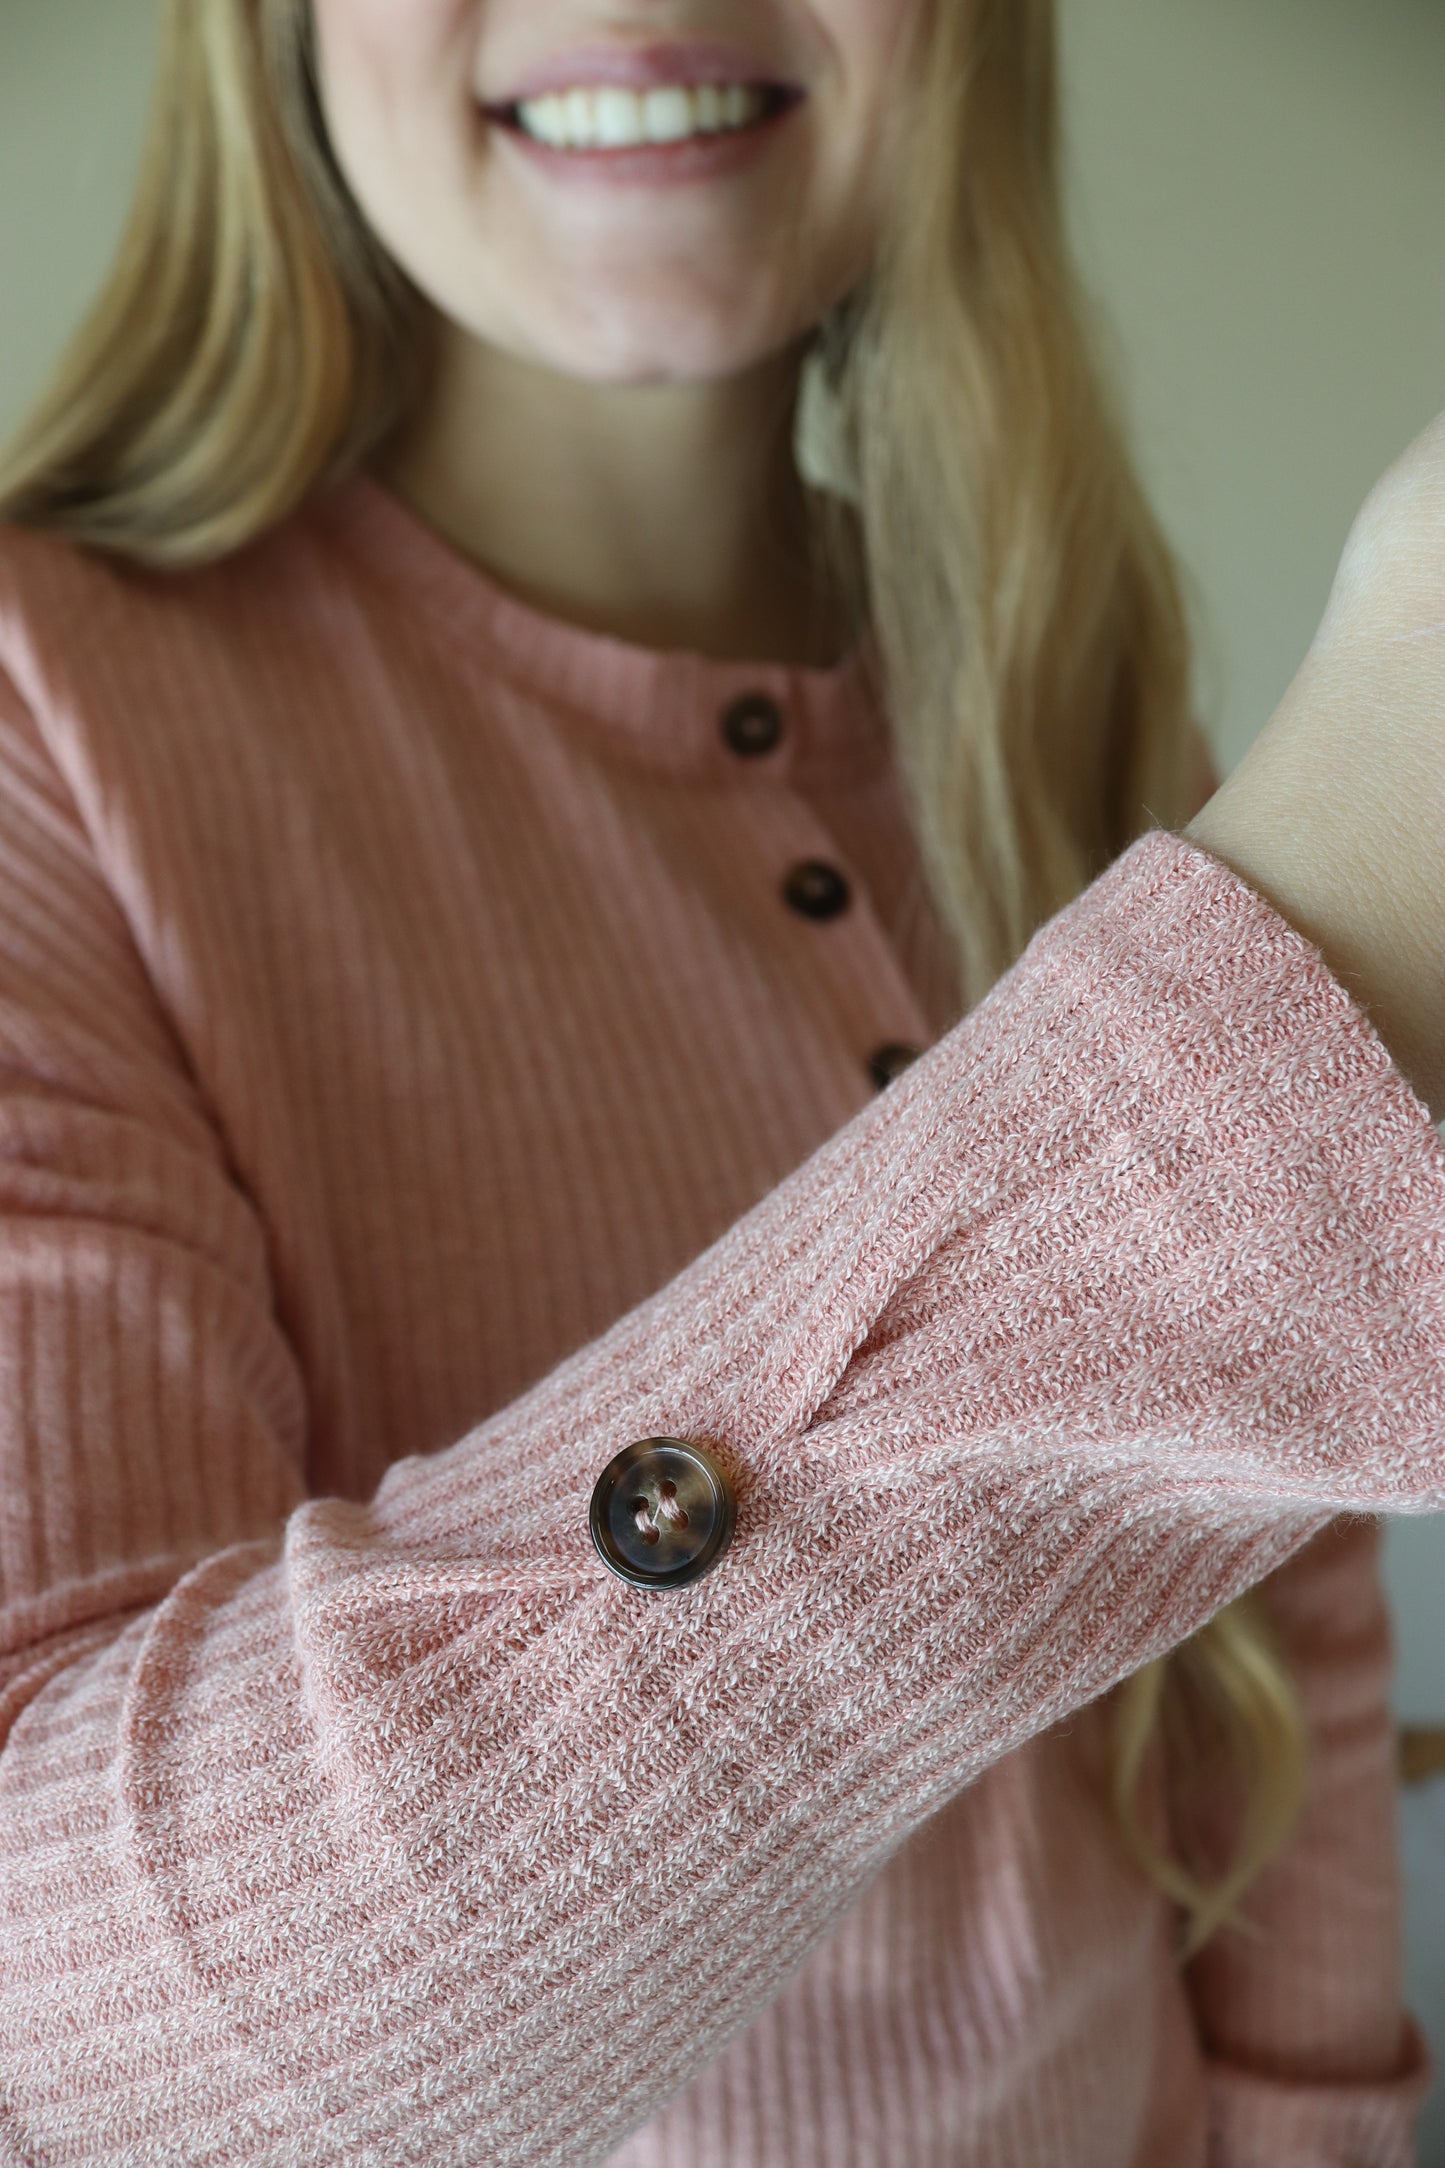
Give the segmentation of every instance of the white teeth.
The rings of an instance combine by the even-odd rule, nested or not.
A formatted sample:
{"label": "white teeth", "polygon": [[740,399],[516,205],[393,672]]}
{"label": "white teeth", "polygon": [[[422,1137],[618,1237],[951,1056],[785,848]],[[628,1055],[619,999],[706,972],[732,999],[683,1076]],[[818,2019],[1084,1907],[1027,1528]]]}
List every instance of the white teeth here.
{"label": "white teeth", "polygon": [[527,133],[558,149],[605,149],[674,142],[696,135],[749,126],[761,117],[767,105],[765,93],[747,85],[658,86],[641,93],[614,86],[551,93],[519,104],[517,118]]}
{"label": "white teeth", "polygon": [[648,142],[678,141],[694,133],[695,115],[693,102],[685,89],[673,87],[658,87],[647,90],[642,99],[643,120]]}
{"label": "white teeth", "polygon": [[643,142],[647,139],[641,103],[636,94],[626,89],[608,87],[599,90],[594,97],[595,132],[593,140],[599,147],[621,147]]}

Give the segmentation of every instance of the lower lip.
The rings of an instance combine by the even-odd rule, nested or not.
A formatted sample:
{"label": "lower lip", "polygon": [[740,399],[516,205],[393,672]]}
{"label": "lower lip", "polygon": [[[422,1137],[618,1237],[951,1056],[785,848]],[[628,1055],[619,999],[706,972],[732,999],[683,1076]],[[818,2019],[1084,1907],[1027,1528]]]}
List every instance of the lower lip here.
{"label": "lower lip", "polygon": [[516,127],[499,126],[497,131],[544,171],[569,182],[600,185],[672,185],[709,180],[739,173],[767,151],[797,109],[795,103],[744,128],[688,138],[677,142],[608,150],[574,151],[554,148]]}

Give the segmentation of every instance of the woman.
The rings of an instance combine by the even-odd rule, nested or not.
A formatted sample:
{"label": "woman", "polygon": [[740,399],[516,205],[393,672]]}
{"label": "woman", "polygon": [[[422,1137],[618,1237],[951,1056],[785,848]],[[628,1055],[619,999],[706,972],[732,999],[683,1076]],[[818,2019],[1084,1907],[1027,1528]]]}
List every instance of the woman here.
{"label": "woman", "polygon": [[927,2163],[1405,2161],[1429,2066],[1397,1996],[1385,1633],[1372,1514],[1445,1505],[1444,1049],[1436,1019],[1441,431],[1426,434],[1369,500],[1310,658],[1247,762],[1209,798],[1176,575],[1120,449],[1060,236],[1052,12],[1043,0],[819,0],[617,15],[559,1],[179,0],[169,13],[151,156],[120,267],[59,379],[0,469],[0,950],[5,1742],[0,1758],[0,2124],[18,2157],[61,2161]]}

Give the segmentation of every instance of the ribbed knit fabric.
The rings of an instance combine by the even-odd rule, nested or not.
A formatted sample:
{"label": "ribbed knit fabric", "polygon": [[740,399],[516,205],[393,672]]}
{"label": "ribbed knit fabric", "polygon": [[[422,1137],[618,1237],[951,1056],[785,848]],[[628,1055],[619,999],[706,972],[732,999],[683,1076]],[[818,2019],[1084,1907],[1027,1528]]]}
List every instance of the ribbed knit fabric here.
{"label": "ribbed knit fabric", "polygon": [[[549,620],[503,592],[365,477],[233,560],[189,576],[138,575],[13,531],[0,549],[0,2144],[23,2163],[422,2164],[434,2168],[1404,2168],[1429,2067],[1402,2009],[1378,1513],[1445,1508],[1445,1149],[1370,1025],[1308,944],[1219,861],[1165,831],[1137,842],[968,1013],[918,879],[866,650],[831,672],[653,654]],[[1100,1794],[1108,1688],[1260,1581],[1307,1696],[1316,1755],[1301,1829],[1250,1897],[1259,1940],[1227,1934],[1181,1973],[1172,1908],[1125,1859]],[[595,1556],[586,1520],[594,1480],[621,1445],[657,1433],[708,1439],[737,1487],[737,1535],[713,1573],[668,1595],[627,1588]],[[728,702],[759,689],[783,711],[777,750],[745,758],[719,732]],[[852,901],[830,920],[789,910],[782,883],[812,858],[844,872]],[[898,1040],[929,1051],[880,1091],[869,1057]]]}

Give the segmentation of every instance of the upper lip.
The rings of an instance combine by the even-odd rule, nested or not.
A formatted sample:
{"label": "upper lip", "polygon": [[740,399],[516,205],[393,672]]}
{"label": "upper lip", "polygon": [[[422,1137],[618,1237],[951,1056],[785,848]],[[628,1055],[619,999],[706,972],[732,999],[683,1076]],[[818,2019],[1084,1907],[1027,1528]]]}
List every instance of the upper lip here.
{"label": "upper lip", "polygon": [[779,80],[763,62],[730,46],[704,41],[680,43],[656,42],[643,45],[597,45],[575,49],[548,59],[529,71],[503,98],[489,102],[489,110],[500,112],[548,93],[595,85],[618,85],[640,89],[665,85],[694,86],[710,83],[739,83],[794,90],[802,88]]}

